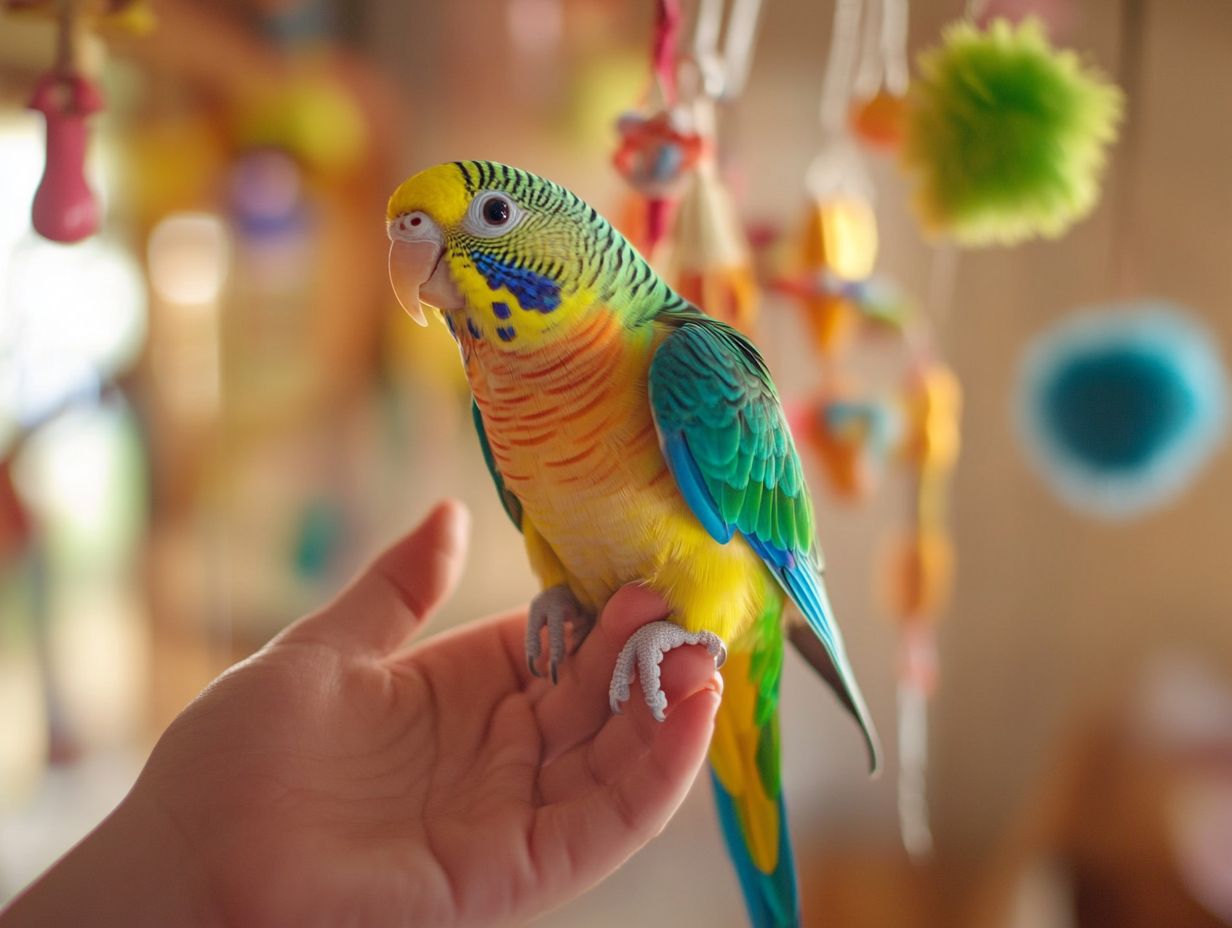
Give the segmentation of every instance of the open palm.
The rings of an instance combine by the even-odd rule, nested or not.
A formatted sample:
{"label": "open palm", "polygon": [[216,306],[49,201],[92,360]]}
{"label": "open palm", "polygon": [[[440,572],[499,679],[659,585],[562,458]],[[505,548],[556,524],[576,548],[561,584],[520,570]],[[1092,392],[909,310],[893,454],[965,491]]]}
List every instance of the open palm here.
{"label": "open palm", "polygon": [[464,512],[448,502],[437,508],[414,533],[386,552],[329,607],[293,625],[261,651],[217,680],[163,735],[137,785],[188,843],[214,916],[227,923],[273,925],[485,925],[524,920],[572,897],[604,877],[661,829],[684,797],[706,751],[721,686],[705,648],[682,647],[665,658],[663,683],[672,706],[666,723],[656,723],[640,703],[620,717],[608,710],[607,681],[618,651],[633,630],[667,612],[657,596],[632,586],[617,593],[576,655],[563,665],[558,685],[530,676],[522,656],[525,612],[482,621],[408,649],[404,643],[452,588],[464,559]]}

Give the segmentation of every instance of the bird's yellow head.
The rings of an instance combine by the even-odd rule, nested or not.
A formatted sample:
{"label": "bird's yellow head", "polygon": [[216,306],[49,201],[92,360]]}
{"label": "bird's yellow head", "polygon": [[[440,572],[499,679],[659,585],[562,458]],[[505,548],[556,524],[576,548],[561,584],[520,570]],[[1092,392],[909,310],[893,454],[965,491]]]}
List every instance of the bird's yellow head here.
{"label": "bird's yellow head", "polygon": [[421,324],[426,324],[420,300],[441,310],[450,327],[514,351],[567,332],[582,313],[600,303],[617,312],[638,292],[632,287],[664,286],[628,242],[586,203],[557,184],[518,169],[492,162],[468,161],[442,164],[412,176],[395,190],[387,206],[387,229],[391,244],[389,263],[391,282],[402,306]]}

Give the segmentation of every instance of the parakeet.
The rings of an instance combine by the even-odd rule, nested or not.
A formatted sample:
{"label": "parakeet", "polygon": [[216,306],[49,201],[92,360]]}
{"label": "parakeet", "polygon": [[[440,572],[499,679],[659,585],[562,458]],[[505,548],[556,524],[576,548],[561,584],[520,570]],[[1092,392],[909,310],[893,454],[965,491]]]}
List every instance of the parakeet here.
{"label": "parakeet", "polygon": [[387,207],[390,279],[402,305],[421,324],[426,324],[420,300],[436,308],[458,344],[471,389],[478,440],[505,509],[519,530],[543,590],[530,606],[526,645],[531,670],[537,672],[545,627],[550,675],[565,658],[566,628],[579,641],[609,597],[626,582],[643,581],[671,606],[670,621],[649,623],[630,637],[614,668],[609,693],[616,712],[636,675],[650,709],[661,721],[666,704],[657,673],[662,654],[682,644],[704,644],[723,665],[724,693],[708,758],[721,825],[755,926],[797,926],[799,909],[780,778],[778,704],[786,603],[794,603],[811,633],[812,657],[862,728],[873,768],[879,764],[876,734],[850,665],[825,591],[809,493],[775,386],[759,351],[747,337],[680,298],[612,226],[574,193],[526,171],[485,160],[444,163],[413,176],[394,190]]}

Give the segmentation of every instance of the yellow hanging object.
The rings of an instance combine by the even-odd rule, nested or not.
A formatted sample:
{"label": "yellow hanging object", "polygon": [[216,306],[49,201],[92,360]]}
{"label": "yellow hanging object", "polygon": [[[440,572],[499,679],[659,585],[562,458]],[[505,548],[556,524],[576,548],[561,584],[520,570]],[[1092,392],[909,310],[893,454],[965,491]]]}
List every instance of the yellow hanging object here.
{"label": "yellow hanging object", "polygon": [[890,606],[905,625],[932,624],[946,605],[952,584],[954,555],[945,520],[945,496],[949,477],[956,463],[960,448],[961,389],[957,378],[947,366],[936,361],[923,363],[911,373],[904,396],[905,430],[901,451],[914,477],[914,509],[911,528],[894,546],[891,556]]}
{"label": "yellow hanging object", "polygon": [[844,194],[824,199],[811,199],[806,207],[796,262],[797,269],[795,278],[780,285],[779,289],[796,297],[804,312],[819,352],[825,357],[835,357],[848,344],[860,320],[860,313],[844,291],[844,284],[866,280],[871,274],[877,257],[878,239],[875,215],[870,203],[858,195]]}
{"label": "yellow hanging object", "polygon": [[718,174],[717,166],[711,161],[704,161],[693,173],[677,210],[672,257],[673,284],[681,295],[710,314],[746,332],[750,332],[756,322],[758,295],[749,247],[733,201]]}
{"label": "yellow hanging object", "polygon": [[801,256],[806,270],[829,270],[840,278],[848,281],[863,280],[871,275],[876,261],[878,246],[878,236],[875,215],[871,205],[867,200],[854,196],[844,196],[810,203],[805,219]]}

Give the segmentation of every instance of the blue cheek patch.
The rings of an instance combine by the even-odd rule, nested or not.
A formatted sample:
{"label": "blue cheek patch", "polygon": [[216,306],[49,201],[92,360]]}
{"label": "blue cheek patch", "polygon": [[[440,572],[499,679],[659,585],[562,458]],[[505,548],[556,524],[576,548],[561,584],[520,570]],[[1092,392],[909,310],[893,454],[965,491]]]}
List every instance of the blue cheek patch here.
{"label": "blue cheek patch", "polygon": [[467,320],[467,329],[471,336],[476,339],[482,339],[482,334],[480,330],[469,317]]}
{"label": "blue cheek patch", "polygon": [[507,303],[500,301],[496,301],[492,303],[492,310],[497,319],[506,320],[511,317],[511,311]]}
{"label": "blue cheek patch", "polygon": [[553,280],[536,272],[506,264],[494,257],[480,252],[470,254],[475,266],[492,290],[507,288],[517,299],[524,310],[541,312],[545,314],[553,312],[561,303],[560,288]]}
{"label": "blue cheek patch", "polygon": [[497,335],[502,341],[509,342],[513,340],[516,336],[516,332],[515,328],[511,326],[499,327],[496,330]]}

